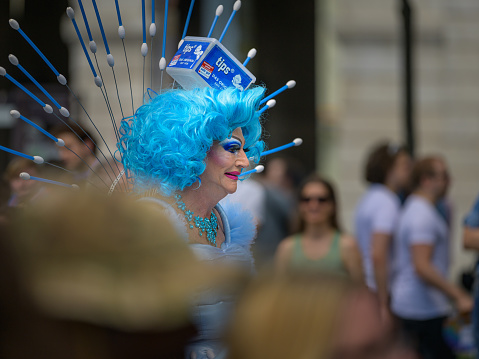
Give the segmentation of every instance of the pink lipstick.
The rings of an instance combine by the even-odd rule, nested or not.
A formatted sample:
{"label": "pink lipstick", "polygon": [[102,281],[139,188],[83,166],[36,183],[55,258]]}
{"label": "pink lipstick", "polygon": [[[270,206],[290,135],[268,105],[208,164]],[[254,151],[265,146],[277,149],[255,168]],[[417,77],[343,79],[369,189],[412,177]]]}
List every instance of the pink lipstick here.
{"label": "pink lipstick", "polygon": [[240,174],[241,173],[236,171],[234,172],[225,173],[225,177],[226,176],[230,179],[234,180],[238,180],[238,177]]}

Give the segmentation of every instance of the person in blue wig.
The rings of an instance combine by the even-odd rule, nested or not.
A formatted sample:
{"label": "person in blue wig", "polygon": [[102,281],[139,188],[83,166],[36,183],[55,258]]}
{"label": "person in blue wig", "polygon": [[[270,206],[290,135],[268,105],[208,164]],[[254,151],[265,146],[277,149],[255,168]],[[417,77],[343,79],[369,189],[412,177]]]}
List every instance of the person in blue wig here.
{"label": "person in blue wig", "polygon": [[[165,91],[138,109],[132,119],[122,121],[118,146],[124,166],[128,171],[136,192],[142,194],[141,200],[156,204],[168,214],[185,240],[189,242],[198,257],[212,264],[228,262],[250,272],[254,271],[250,246],[255,236],[255,225],[251,214],[232,204],[221,206],[218,202],[229,194],[234,193],[242,170],[249,166],[250,158],[257,162],[265,144],[261,141],[262,127],[257,109],[266,89],[259,86],[243,91],[233,88],[222,90],[207,88],[188,90],[176,89]],[[195,308],[199,335],[186,351],[187,358],[220,358],[226,356],[226,352],[221,342],[233,302],[221,294],[201,296]]]}

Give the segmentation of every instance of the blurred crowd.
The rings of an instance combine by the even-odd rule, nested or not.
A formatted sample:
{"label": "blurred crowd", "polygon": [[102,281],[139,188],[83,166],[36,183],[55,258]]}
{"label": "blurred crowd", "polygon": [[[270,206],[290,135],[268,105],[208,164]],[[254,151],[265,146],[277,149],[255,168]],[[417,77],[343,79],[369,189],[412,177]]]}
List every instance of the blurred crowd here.
{"label": "blurred crowd", "polygon": [[[3,176],[0,191],[0,254],[3,265],[0,280],[0,358],[182,358],[185,345],[196,332],[191,317],[193,299],[199,291],[220,288],[239,298],[236,309],[224,336],[230,358],[454,358],[458,356],[474,358],[479,337],[479,294],[473,283],[476,268],[464,276],[463,284],[450,281],[449,270],[451,251],[451,204],[447,196],[451,178],[446,161],[440,156],[412,159],[405,147],[385,142],[372,147],[365,157],[364,178],[368,187],[356,206],[353,231],[347,233],[342,225],[338,191],[333,182],[316,173],[306,175],[292,158],[274,157],[267,161],[264,173],[239,183],[237,192],[224,200],[239,202],[253,213],[257,226],[257,236],[253,249],[257,273],[252,277],[233,267],[212,268],[197,260],[165,217],[146,205],[120,193],[110,197],[96,190],[106,174],[89,134],[82,138],[58,130],[54,135],[62,138],[82,159],[61,147],[55,166],[39,165],[22,158],[12,160]],[[479,198],[464,221],[463,236],[464,247],[479,252]],[[89,190],[74,191],[19,178],[21,172],[78,184]]]}

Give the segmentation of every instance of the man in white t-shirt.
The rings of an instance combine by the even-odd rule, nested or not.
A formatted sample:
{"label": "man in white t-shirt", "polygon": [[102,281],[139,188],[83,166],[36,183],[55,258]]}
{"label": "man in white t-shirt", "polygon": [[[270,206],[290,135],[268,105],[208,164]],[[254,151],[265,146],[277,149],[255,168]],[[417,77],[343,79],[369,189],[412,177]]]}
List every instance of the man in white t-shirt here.
{"label": "man in white t-shirt", "polygon": [[417,348],[422,358],[429,359],[454,358],[454,355],[444,340],[442,333],[443,322],[451,312],[449,298],[454,301],[460,314],[470,312],[473,306],[472,299],[464,291],[447,280],[449,264],[449,229],[447,223],[436,208],[436,204],[446,193],[449,183],[447,167],[440,157],[429,157],[417,162],[413,169],[412,182],[414,192],[406,202],[397,227],[394,244],[394,275],[391,289],[392,299],[391,308],[394,314],[400,318],[405,334]]}
{"label": "man in white t-shirt", "polygon": [[385,143],[374,148],[368,159],[365,172],[365,177],[370,186],[357,205],[355,216],[355,234],[362,254],[367,286],[377,293],[385,320],[390,317],[388,308],[389,294],[390,250],[393,233],[396,227],[401,204],[398,193],[405,189],[409,182],[411,166],[411,160],[405,148]]}

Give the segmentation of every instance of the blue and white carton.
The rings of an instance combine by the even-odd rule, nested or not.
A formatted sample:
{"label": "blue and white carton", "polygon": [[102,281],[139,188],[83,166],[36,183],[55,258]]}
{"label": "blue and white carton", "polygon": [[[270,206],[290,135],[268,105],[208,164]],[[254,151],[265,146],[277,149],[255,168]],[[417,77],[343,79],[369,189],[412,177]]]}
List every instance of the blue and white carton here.
{"label": "blue and white carton", "polygon": [[241,90],[247,89],[250,85],[256,81],[255,76],[244,66],[217,40],[213,38],[199,37],[186,37],[173,58],[168,65],[166,70],[169,75],[185,89],[202,88],[208,86],[219,89],[225,89],[229,87],[235,87]]}

